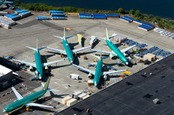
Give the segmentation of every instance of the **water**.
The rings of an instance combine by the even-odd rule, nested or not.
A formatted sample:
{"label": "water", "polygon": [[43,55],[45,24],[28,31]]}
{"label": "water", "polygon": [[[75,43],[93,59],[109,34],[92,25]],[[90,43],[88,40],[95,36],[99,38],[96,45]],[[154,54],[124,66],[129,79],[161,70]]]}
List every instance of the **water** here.
{"label": "water", "polygon": [[126,10],[135,9],[135,10],[137,9],[144,13],[149,14],[153,14],[153,15],[162,17],[174,19],[174,13],[173,15],[174,7],[174,0],[18,0],[24,3],[44,3],[49,5],[58,6],[70,6],[82,8],[89,9],[95,9],[112,10],[116,10],[121,7],[122,8],[123,8]]}

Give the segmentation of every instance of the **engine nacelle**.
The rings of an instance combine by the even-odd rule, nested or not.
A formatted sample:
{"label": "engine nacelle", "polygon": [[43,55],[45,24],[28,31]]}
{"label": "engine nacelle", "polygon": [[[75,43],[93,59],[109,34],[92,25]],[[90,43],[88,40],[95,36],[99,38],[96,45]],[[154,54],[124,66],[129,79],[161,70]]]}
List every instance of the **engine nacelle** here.
{"label": "engine nacelle", "polygon": [[104,75],[103,79],[104,77],[104,80],[107,80],[107,75]]}
{"label": "engine nacelle", "polygon": [[88,78],[91,78],[92,76],[92,74],[90,72],[88,75]]}
{"label": "engine nacelle", "polygon": [[114,55],[110,53],[109,57],[110,57],[111,60],[114,56]]}
{"label": "engine nacelle", "polygon": [[39,76],[39,75],[38,71],[35,71],[35,75],[38,76]]}
{"label": "engine nacelle", "polygon": [[35,72],[35,68],[31,66],[29,66],[29,70],[33,72],[34,70]]}

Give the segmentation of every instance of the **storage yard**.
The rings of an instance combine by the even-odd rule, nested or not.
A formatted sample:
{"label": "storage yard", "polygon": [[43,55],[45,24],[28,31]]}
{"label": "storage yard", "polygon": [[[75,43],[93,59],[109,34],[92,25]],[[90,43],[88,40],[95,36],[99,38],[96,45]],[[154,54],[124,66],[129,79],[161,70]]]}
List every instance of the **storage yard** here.
{"label": "storage yard", "polygon": [[[0,27],[0,37],[1,45],[0,43],[1,56],[13,56],[17,59],[34,62],[34,58],[33,51],[25,47],[26,46],[36,47],[36,40],[38,37],[38,46],[47,46],[55,48],[63,49],[60,38],[59,40],[52,35],[63,36],[63,28],[66,27],[66,36],[73,35],[73,37],[67,40],[75,49],[81,47],[77,42],[77,34],[81,34],[85,39],[85,46],[89,45],[91,36],[95,36],[98,38],[105,38],[105,28],[108,28],[109,35],[116,34],[118,38],[127,38],[120,43],[119,45],[116,37],[111,39],[113,43],[117,43],[120,49],[122,49],[132,45],[136,45],[133,61],[138,64],[131,67],[115,65],[120,59],[109,59],[111,58],[104,59],[104,62],[113,68],[118,70],[123,69],[127,69],[133,74],[145,68],[156,61],[160,60],[172,54],[174,50],[174,39],[170,39],[162,36],[153,30],[149,31],[144,31],[138,28],[139,24],[135,23],[127,23],[123,21],[118,18],[107,18],[107,20],[103,20],[79,19],[79,14],[65,14],[68,16],[67,20],[46,20],[40,21],[36,20],[36,16],[47,15],[48,13],[44,12],[40,13],[36,12],[32,12],[33,15],[29,17],[21,19],[17,21],[18,25],[12,26],[12,29],[7,30]],[[84,99],[97,92],[129,76],[125,76],[125,74],[121,73],[116,76],[109,76],[109,80],[105,81],[101,83],[100,87],[90,86],[88,83],[88,74],[78,70],[78,69],[71,65],[66,58],[65,61],[54,64],[51,67],[51,73],[53,76],[50,83],[50,87],[57,90],[51,98],[49,92],[45,95],[44,99],[40,101],[42,104],[51,105],[55,106],[57,108],[51,110],[35,108],[33,106],[32,111],[25,111],[24,108],[11,114],[29,115],[33,114],[38,115],[48,115],[56,113],[74,104],[79,101]],[[91,54],[97,53],[90,50],[87,50],[85,54],[82,54],[75,59],[75,63],[82,66],[87,68],[89,63],[94,63],[95,59]],[[56,54],[52,52],[48,51],[48,49],[45,49],[40,52],[43,56],[48,62],[57,60],[62,59],[61,55]],[[100,41],[94,48],[94,49],[110,51],[106,44],[104,40],[100,40]],[[7,101],[6,104],[12,102],[17,98],[12,94],[10,94],[11,100]],[[35,88],[34,91],[38,91],[41,87],[38,87],[40,83],[36,82],[37,85],[32,87],[32,89]],[[31,75],[28,80],[35,74],[30,71],[24,71]],[[3,111],[5,104],[0,104],[0,111]],[[69,74],[73,74],[80,75],[73,79],[73,77]],[[152,63],[149,64],[145,64],[146,59]],[[95,70],[95,67],[89,67],[89,69]],[[153,57],[158,58],[153,62]],[[147,55],[149,53],[154,55]],[[145,58],[142,57],[147,54]]]}

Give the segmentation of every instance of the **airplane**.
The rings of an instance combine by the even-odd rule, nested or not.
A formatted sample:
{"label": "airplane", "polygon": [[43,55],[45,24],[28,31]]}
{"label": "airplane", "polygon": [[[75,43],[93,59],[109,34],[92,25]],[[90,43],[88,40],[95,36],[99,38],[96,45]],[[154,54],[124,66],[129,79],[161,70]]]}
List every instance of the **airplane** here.
{"label": "airplane", "polygon": [[72,36],[67,36],[66,38],[65,31],[65,27],[64,30],[64,36],[63,37],[57,36],[53,36],[61,39],[62,39],[62,43],[64,48],[64,50],[57,49],[53,48],[47,46],[48,49],[53,51],[56,52],[61,53],[59,54],[67,55],[67,57],[70,63],[72,64],[74,60],[74,58],[73,54],[77,54],[78,52],[86,49],[90,49],[92,47],[90,46],[89,46],[77,49],[71,50],[71,49],[67,40],[65,40],[69,38]]}
{"label": "airplane", "polygon": [[34,107],[47,108],[51,109],[55,108],[54,106],[50,106],[36,103],[33,101],[35,101],[42,97],[49,89],[48,87],[50,82],[51,77],[48,77],[47,81],[44,84],[43,82],[43,87],[42,89],[38,91],[28,95],[24,97],[13,87],[12,86],[13,93],[14,91],[16,98],[17,96],[17,100],[4,107],[3,112],[3,113],[7,113],[5,114],[8,115],[13,112],[22,107],[26,106],[26,110],[29,110],[29,107],[33,106]]}
{"label": "airplane", "polygon": [[44,75],[44,67],[46,67],[52,64],[58,63],[59,62],[65,60],[65,58],[60,60],[50,62],[44,63],[42,63],[40,52],[40,50],[45,49],[43,48],[47,48],[45,46],[38,48],[34,48],[27,46],[26,47],[32,50],[34,50],[35,63],[32,63],[20,60],[14,59],[11,60],[16,61],[22,63],[23,63],[30,66],[31,67],[37,68],[36,69],[35,73],[37,78],[39,79],[43,79],[42,78]]}
{"label": "airplane", "polygon": [[127,48],[120,50],[115,46],[116,45],[112,43],[109,38],[110,38],[108,35],[108,31],[106,27],[106,36],[105,41],[107,45],[112,51],[113,52],[103,51],[98,50],[94,49],[91,49],[94,51],[101,52],[111,55],[117,56],[123,63],[123,64],[127,65],[131,62],[130,61],[129,59],[125,57],[125,52],[135,47],[137,45],[133,45]]}
{"label": "airplane", "polygon": [[108,78],[107,77],[108,74],[112,74],[127,71],[125,70],[110,71],[104,72],[103,71],[102,69],[103,61],[102,57],[95,56],[98,58],[98,59],[95,71],[82,67],[74,64],[73,65],[81,70],[89,73],[88,77],[89,76],[94,75],[94,77],[93,82],[96,87],[99,83],[102,76],[104,76],[104,78]]}
{"label": "airplane", "polygon": [[12,1],[0,0],[0,5],[7,4],[12,4],[13,2]]}

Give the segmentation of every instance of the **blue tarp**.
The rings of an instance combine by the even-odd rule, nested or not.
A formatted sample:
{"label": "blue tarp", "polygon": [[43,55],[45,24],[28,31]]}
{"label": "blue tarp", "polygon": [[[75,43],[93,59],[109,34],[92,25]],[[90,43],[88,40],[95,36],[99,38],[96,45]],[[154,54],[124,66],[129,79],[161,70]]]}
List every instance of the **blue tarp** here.
{"label": "blue tarp", "polygon": [[50,16],[37,16],[36,19],[39,20],[50,20],[51,19]]}
{"label": "blue tarp", "polygon": [[120,15],[118,14],[104,14],[108,17],[120,17]]}
{"label": "blue tarp", "polygon": [[49,10],[50,13],[64,13],[64,11],[58,10]]}

